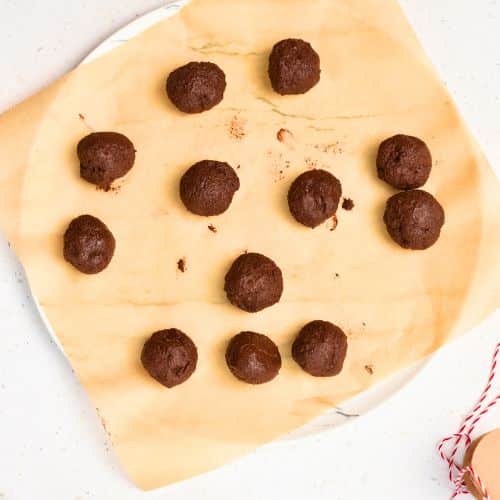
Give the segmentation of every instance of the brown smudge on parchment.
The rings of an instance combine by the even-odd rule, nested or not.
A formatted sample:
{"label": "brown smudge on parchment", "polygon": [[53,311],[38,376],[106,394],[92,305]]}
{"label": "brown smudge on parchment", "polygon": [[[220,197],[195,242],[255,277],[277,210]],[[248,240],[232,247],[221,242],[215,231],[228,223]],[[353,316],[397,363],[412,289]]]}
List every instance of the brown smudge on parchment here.
{"label": "brown smudge on parchment", "polygon": [[235,114],[231,119],[229,123],[229,134],[232,139],[239,141],[244,139],[247,133],[245,128],[247,121],[243,118],[242,118],[240,114]]}

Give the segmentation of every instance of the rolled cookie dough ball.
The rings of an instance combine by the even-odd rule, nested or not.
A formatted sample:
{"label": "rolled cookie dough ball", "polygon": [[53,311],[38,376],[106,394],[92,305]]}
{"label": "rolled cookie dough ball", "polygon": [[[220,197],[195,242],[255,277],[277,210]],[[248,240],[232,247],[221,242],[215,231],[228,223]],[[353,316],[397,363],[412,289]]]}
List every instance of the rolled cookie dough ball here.
{"label": "rolled cookie dough ball", "polygon": [[274,342],[266,336],[258,333],[250,332],[242,332],[231,339],[227,347],[226,354],[226,361],[229,368],[235,377],[244,382],[251,384],[260,384],[268,382],[276,377],[281,367],[281,357],[278,349]]}
{"label": "rolled cookie dough ball", "polygon": [[388,199],[384,215],[384,221],[391,238],[402,247],[407,249],[420,250],[426,249],[433,245],[439,238],[441,229],[445,221],[444,210],[438,201],[430,194],[422,190],[415,190],[398,193]]}
{"label": "rolled cookie dough ball", "polygon": [[247,312],[257,312],[263,309],[271,306],[279,302],[283,291],[283,278],[281,270],[274,261],[263,255],[256,253],[247,253],[241,255],[234,261],[225,278],[225,291],[230,302],[234,305]]}
{"label": "rolled cookie dough ball", "polygon": [[77,148],[77,153],[80,163],[80,177],[106,191],[110,189],[112,183],[117,179],[127,174],[129,170],[133,167],[135,159],[135,151],[133,143],[125,136],[119,133],[113,132],[96,132],[88,135],[79,142]]}
{"label": "rolled cookie dough ball", "polygon": [[319,56],[309,43],[300,39],[286,39],[275,44],[269,58],[268,74],[273,88],[276,92],[282,95],[297,94],[303,94],[307,92],[319,82],[321,73]]}
{"label": "rolled cookie dough ball", "polygon": [[226,163],[215,161],[205,160],[197,163],[188,169],[182,177],[180,184],[180,197],[187,209],[193,213],[203,216],[211,216],[220,215],[228,209],[232,201],[234,195],[240,186],[239,178],[233,168]]}
{"label": "rolled cookie dough ball", "polygon": [[415,189],[424,185],[428,179],[432,168],[432,157],[429,149],[425,143],[420,138],[404,135],[395,135],[381,143],[378,152],[376,164],[379,178],[383,180],[395,188],[405,190]]}
{"label": "rolled cookie dough ball", "polygon": [[184,382],[192,375],[196,368],[198,356],[196,347],[192,340],[184,333],[177,329],[174,328],[155,332],[144,344],[141,355],[141,361],[144,367],[150,376],[166,387],[171,388]]}
{"label": "rolled cookie dough ball", "polygon": [[100,272],[106,268],[110,262],[113,256],[115,248],[115,239],[112,233],[104,223],[95,217],[88,215],[82,215],[72,220],[65,232],[63,253],[65,260],[72,264],[78,270],[86,274],[95,274]]}
{"label": "rolled cookie dough ball", "polygon": [[332,323],[324,321],[317,320],[309,323],[303,327],[294,342],[292,348],[292,357],[300,365],[303,370],[316,377],[327,377],[338,375],[342,370],[347,351],[347,337],[341,329]]}
{"label": "rolled cookie dough ball", "polygon": [[185,113],[200,113],[209,110],[221,102],[223,98],[226,86],[226,81],[224,72],[216,64],[209,62],[191,62],[176,69],[168,76],[166,86],[167,95],[173,104],[181,111]]}

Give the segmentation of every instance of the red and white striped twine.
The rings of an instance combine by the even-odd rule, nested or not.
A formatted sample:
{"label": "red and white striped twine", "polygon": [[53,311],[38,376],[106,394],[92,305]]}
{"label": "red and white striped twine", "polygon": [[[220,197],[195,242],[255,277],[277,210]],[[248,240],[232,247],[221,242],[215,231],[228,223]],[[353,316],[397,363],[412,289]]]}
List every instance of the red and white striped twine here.
{"label": "red and white striped twine", "polygon": [[[494,352],[491,368],[487,383],[477,403],[473,409],[465,418],[458,432],[443,439],[438,446],[438,451],[440,456],[447,464],[449,472],[448,475],[450,482],[454,485],[454,489],[451,499],[463,494],[470,494],[465,481],[465,476],[469,475],[478,489],[481,495],[483,500],[491,500],[487,489],[474,469],[470,466],[464,467],[458,464],[455,459],[458,451],[462,446],[465,451],[472,441],[471,435],[480,419],[491,410],[494,405],[500,400],[500,393],[496,394],[491,400],[486,401],[496,375],[497,364],[499,363],[500,351],[500,343],[498,343]],[[452,444],[451,453],[446,453]]]}

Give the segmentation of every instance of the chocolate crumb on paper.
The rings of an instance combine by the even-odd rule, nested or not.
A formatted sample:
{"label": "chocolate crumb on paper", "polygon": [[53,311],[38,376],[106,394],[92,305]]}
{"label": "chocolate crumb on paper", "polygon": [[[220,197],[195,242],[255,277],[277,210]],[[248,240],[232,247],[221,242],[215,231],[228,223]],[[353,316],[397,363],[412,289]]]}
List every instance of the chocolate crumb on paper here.
{"label": "chocolate crumb on paper", "polygon": [[364,366],[364,368],[367,372],[369,375],[373,375],[374,371],[373,366],[372,364],[368,364]]}
{"label": "chocolate crumb on paper", "polygon": [[334,215],[331,219],[331,224],[329,228],[330,231],[334,231],[337,227],[338,223],[338,220],[336,215]]}
{"label": "chocolate crumb on paper", "polygon": [[278,141],[291,148],[293,148],[293,144],[295,138],[293,134],[290,130],[283,128],[281,128],[277,133],[276,137]]}
{"label": "chocolate crumb on paper", "polygon": [[89,130],[89,131],[93,131],[95,130],[94,127],[91,126],[87,120],[86,116],[82,113],[78,113],[78,117]]}
{"label": "chocolate crumb on paper", "polygon": [[217,233],[217,229],[214,225],[210,224],[209,223],[208,228],[212,233]]}
{"label": "chocolate crumb on paper", "polygon": [[182,258],[178,260],[177,265],[178,270],[183,273],[185,272],[187,268],[186,266],[186,262],[185,258]]}
{"label": "chocolate crumb on paper", "polygon": [[355,205],[354,204],[353,200],[349,198],[344,198],[343,200],[342,207],[344,210],[349,211],[353,209]]}

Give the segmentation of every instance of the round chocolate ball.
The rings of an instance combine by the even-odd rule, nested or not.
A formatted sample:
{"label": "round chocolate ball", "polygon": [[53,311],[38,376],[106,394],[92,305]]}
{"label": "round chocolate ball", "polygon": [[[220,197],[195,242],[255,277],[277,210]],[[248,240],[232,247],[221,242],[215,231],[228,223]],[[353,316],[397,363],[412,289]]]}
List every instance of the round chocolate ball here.
{"label": "round chocolate ball", "polygon": [[185,113],[200,113],[209,110],[222,101],[226,86],[226,81],[224,72],[215,64],[210,62],[191,62],[175,70],[167,77],[166,88],[167,94],[172,103],[181,111]]}
{"label": "round chocolate ball", "polygon": [[77,153],[80,163],[80,177],[106,191],[110,189],[112,182],[118,178],[123,177],[131,169],[134,164],[135,158],[135,151],[133,143],[125,136],[119,133],[113,132],[96,132],[84,137],[78,144],[77,149]]}
{"label": "round chocolate ball", "polygon": [[258,333],[248,332],[242,332],[232,338],[227,347],[226,354],[226,361],[229,368],[235,377],[244,382],[251,384],[260,384],[268,382],[275,378],[278,374],[281,367],[281,357],[278,349],[274,342],[267,336]]}
{"label": "round chocolate ball", "polygon": [[341,329],[332,323],[324,321],[317,320],[309,323],[303,327],[294,342],[292,348],[292,357],[300,366],[306,372],[316,377],[327,377],[337,375],[341,372],[347,351],[347,337]]}
{"label": "round chocolate ball", "polygon": [[327,171],[317,169],[304,172],[293,181],[288,193],[288,203],[290,211],[296,220],[300,223],[308,227],[313,228],[324,222],[336,213],[342,192],[340,181]]}
{"label": "round chocolate ball", "polygon": [[408,249],[421,250],[426,249],[433,245],[439,238],[441,229],[445,221],[444,210],[438,201],[430,194],[420,190],[397,193],[388,199],[384,215],[384,219],[388,232],[392,239],[402,247]]}
{"label": "round chocolate ball", "polygon": [[396,135],[382,142],[379,148],[376,163],[379,178],[383,180],[395,188],[405,190],[415,189],[424,185],[428,179],[432,168],[432,157],[430,151],[425,142],[416,137],[404,135]]}
{"label": "round chocolate ball", "polygon": [[198,356],[196,347],[192,340],[184,333],[177,329],[174,328],[155,332],[144,344],[141,355],[141,361],[144,367],[150,376],[166,387],[170,388],[185,382],[192,374],[196,368]]}
{"label": "round chocolate ball", "polygon": [[180,196],[187,209],[193,213],[203,216],[213,216],[221,214],[229,208],[235,193],[240,188],[240,183],[237,175],[233,168],[228,164],[223,162],[205,160],[197,163],[189,168],[182,177],[180,183]]}
{"label": "round chocolate ball", "polygon": [[104,223],[97,218],[90,215],[82,215],[72,220],[65,232],[64,237],[64,247],[63,252],[65,260],[72,264],[76,269],[86,274],[95,274],[100,272],[106,268],[110,262],[113,256],[115,248],[115,240],[112,233]]}
{"label": "round chocolate ball", "polygon": [[233,263],[225,277],[225,285],[224,289],[230,302],[241,309],[248,312],[257,312],[263,309],[271,306],[279,302],[283,291],[283,277],[280,268],[276,265],[274,261],[263,255],[256,253],[247,253],[239,256]]}
{"label": "round chocolate ball", "polygon": [[319,56],[309,43],[300,39],[286,39],[275,44],[270,55],[268,71],[270,80],[273,88],[276,92],[282,95],[304,94],[319,82],[321,73]]}

